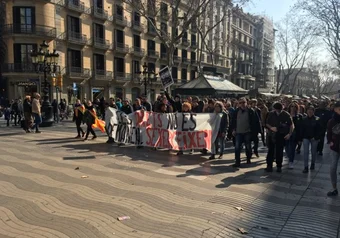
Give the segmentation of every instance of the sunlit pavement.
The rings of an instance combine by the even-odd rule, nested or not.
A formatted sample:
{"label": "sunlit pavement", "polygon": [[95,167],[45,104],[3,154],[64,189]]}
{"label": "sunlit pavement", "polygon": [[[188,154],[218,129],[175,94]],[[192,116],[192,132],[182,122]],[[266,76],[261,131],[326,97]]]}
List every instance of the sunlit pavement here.
{"label": "sunlit pavement", "polygon": [[[266,150],[262,148],[261,159],[254,158],[251,165],[244,164],[238,171],[232,167],[234,157],[230,148],[222,160],[207,161],[207,157],[199,154],[176,156],[174,152],[164,151],[155,151],[148,148],[137,149],[133,146],[121,147],[105,144],[106,138],[103,134],[94,141],[84,142],[75,138],[75,128],[71,122],[64,122],[54,127],[41,128],[43,134],[27,133],[17,127],[5,127],[2,118],[0,124],[0,237],[94,237],[176,237],[180,238],[213,237],[337,237],[339,228],[340,206],[339,198],[327,198],[326,194],[330,188],[328,151],[318,159],[316,170],[307,174],[302,174],[303,162],[301,156],[297,157],[294,170],[287,170],[287,160],[281,174],[274,172],[270,174],[264,172]],[[120,216],[129,216],[128,220],[118,221]]]}

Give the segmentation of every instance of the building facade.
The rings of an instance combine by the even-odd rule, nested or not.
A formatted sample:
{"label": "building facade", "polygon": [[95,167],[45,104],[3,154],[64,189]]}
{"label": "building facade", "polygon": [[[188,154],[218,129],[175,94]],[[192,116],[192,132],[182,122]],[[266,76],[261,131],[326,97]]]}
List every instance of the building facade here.
{"label": "building facade", "polygon": [[[7,46],[7,55],[2,66],[4,77],[7,77],[9,98],[23,97],[25,94],[42,91],[43,75],[37,74],[30,57],[30,51],[38,49],[42,41],[46,40],[49,45],[49,51],[56,49],[59,54],[59,62],[60,70],[64,80],[61,96],[69,101],[73,98],[80,98],[93,99],[103,97],[114,97],[133,99],[145,92],[141,73],[144,62],[148,65],[148,70],[157,72],[167,64],[165,48],[157,38],[155,30],[144,17],[142,17],[129,6],[121,0],[59,0],[53,1],[7,0],[6,5],[6,19],[4,35]],[[197,49],[197,28],[192,25],[184,35],[175,53],[172,75],[175,81],[174,87],[196,77],[197,65],[196,53]],[[163,33],[171,32],[170,6],[164,2],[159,6],[161,10],[155,18],[155,24],[161,28]],[[152,101],[163,88],[159,79],[147,86]],[[55,98],[55,91],[51,86],[50,93]]]}

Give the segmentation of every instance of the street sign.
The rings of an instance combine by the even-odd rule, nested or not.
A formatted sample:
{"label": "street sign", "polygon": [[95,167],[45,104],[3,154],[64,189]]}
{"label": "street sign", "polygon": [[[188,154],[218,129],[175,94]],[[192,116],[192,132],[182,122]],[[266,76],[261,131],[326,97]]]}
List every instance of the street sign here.
{"label": "street sign", "polygon": [[169,87],[173,84],[174,84],[174,81],[171,74],[170,70],[168,66],[165,67],[159,71],[160,78],[163,86],[164,88],[165,89]]}

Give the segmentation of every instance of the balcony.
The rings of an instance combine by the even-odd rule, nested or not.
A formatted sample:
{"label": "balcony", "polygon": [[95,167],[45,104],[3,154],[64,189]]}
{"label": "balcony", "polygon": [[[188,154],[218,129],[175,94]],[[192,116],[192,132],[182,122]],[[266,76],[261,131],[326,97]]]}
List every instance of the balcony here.
{"label": "balcony", "polygon": [[181,83],[184,84],[188,82],[188,80],[186,79],[181,79]]}
{"label": "balcony", "polygon": [[[86,45],[88,41],[87,36],[83,34],[76,32],[69,31],[67,35],[67,39],[69,42],[70,43],[82,45]],[[64,38],[66,37],[61,37]]]}
{"label": "balcony", "polygon": [[6,24],[8,25],[4,25],[3,35],[12,35],[16,34],[20,35],[21,34],[26,36],[35,37],[55,38],[56,38],[56,28],[43,25],[39,25],[33,24],[34,25],[28,24]]}
{"label": "balcony", "polygon": [[94,74],[95,79],[98,80],[111,80],[113,77],[113,73],[112,71],[108,71],[100,69],[95,69]]}
{"label": "balcony", "polygon": [[173,58],[174,63],[180,63],[181,61],[181,57],[180,57],[176,55],[174,55]]}
{"label": "balcony", "polygon": [[85,6],[84,2],[82,2],[78,0],[68,0],[67,3],[67,5],[68,9],[79,13],[91,14],[91,8]]}
{"label": "balcony", "polygon": [[120,43],[118,41],[115,45],[115,52],[118,53],[127,54],[129,51],[129,46],[123,43]]}
{"label": "balcony", "polygon": [[148,56],[149,58],[158,59],[159,57],[159,52],[154,50],[148,50]]}
{"label": "balcony", "polygon": [[145,49],[139,48],[141,47],[134,47],[136,46],[130,48],[130,53],[134,55],[135,57],[139,57],[143,58],[145,55]]}
{"label": "balcony", "polygon": [[187,38],[182,38],[182,45],[186,47],[190,46],[189,45],[189,42]]}
{"label": "balcony", "polygon": [[5,63],[1,65],[2,72],[5,74],[9,74],[24,73],[37,73],[37,70],[35,66],[31,63]]}
{"label": "balcony", "polygon": [[182,58],[182,64],[188,65],[190,62],[188,58]]}
{"label": "balcony", "polygon": [[164,62],[168,60],[167,57],[167,53],[163,53],[165,52],[161,53],[161,57],[160,60],[164,61]]}
{"label": "balcony", "polygon": [[68,73],[69,77],[76,78],[85,78],[83,77],[87,78],[91,77],[91,70],[87,68],[77,67],[70,67],[68,68],[67,69],[67,75]]}
{"label": "balcony", "polygon": [[191,65],[197,65],[198,64],[197,60],[193,59],[190,60]]}
{"label": "balcony", "polygon": [[141,32],[140,33],[144,31],[144,26],[141,22],[135,21],[133,22],[132,23],[132,29],[137,32]]}
{"label": "balcony", "polygon": [[160,20],[167,21],[170,19],[170,16],[168,12],[166,11],[160,11]]}
{"label": "balcony", "polygon": [[130,25],[126,18],[121,15],[115,15],[115,18],[114,18],[116,26],[127,27],[131,26]]}
{"label": "balcony", "polygon": [[197,26],[192,26],[190,29],[191,33],[197,33],[198,31]]}
{"label": "balcony", "polygon": [[115,72],[114,75],[114,79],[117,81],[127,81],[131,80],[131,75],[130,73],[120,72]]}
{"label": "balcony", "polygon": [[101,38],[95,37],[93,41],[93,45],[96,49],[97,48],[101,49],[106,50],[110,49],[111,46],[109,41]]}
{"label": "balcony", "polygon": [[157,36],[157,34],[156,30],[152,25],[148,25],[148,28],[146,32],[148,34],[151,36],[155,36],[153,37]]}
{"label": "balcony", "polygon": [[193,41],[191,41],[190,48],[195,49],[197,48],[197,42]]}
{"label": "balcony", "polygon": [[104,10],[103,8],[93,7],[92,9],[92,13],[95,18],[100,19],[106,21],[106,20],[110,20],[110,18],[113,19],[111,18],[113,17],[109,17],[108,11]]}

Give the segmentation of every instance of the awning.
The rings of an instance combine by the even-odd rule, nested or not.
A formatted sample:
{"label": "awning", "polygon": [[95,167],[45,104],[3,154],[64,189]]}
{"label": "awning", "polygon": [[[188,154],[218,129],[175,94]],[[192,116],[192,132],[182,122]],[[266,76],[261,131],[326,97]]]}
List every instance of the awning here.
{"label": "awning", "polygon": [[278,94],[266,93],[260,93],[260,94],[265,96],[268,97],[279,97],[282,95]]}
{"label": "awning", "polygon": [[311,98],[305,95],[302,95],[302,98],[306,99],[310,99]]}
{"label": "awning", "polygon": [[315,96],[313,95],[309,96],[313,99],[319,99]]}
{"label": "awning", "polygon": [[174,90],[176,94],[189,95],[215,95],[238,94],[245,95],[249,92],[242,88],[223,78],[218,76],[206,75],[201,74],[197,79],[191,80],[187,83],[180,86]]}

